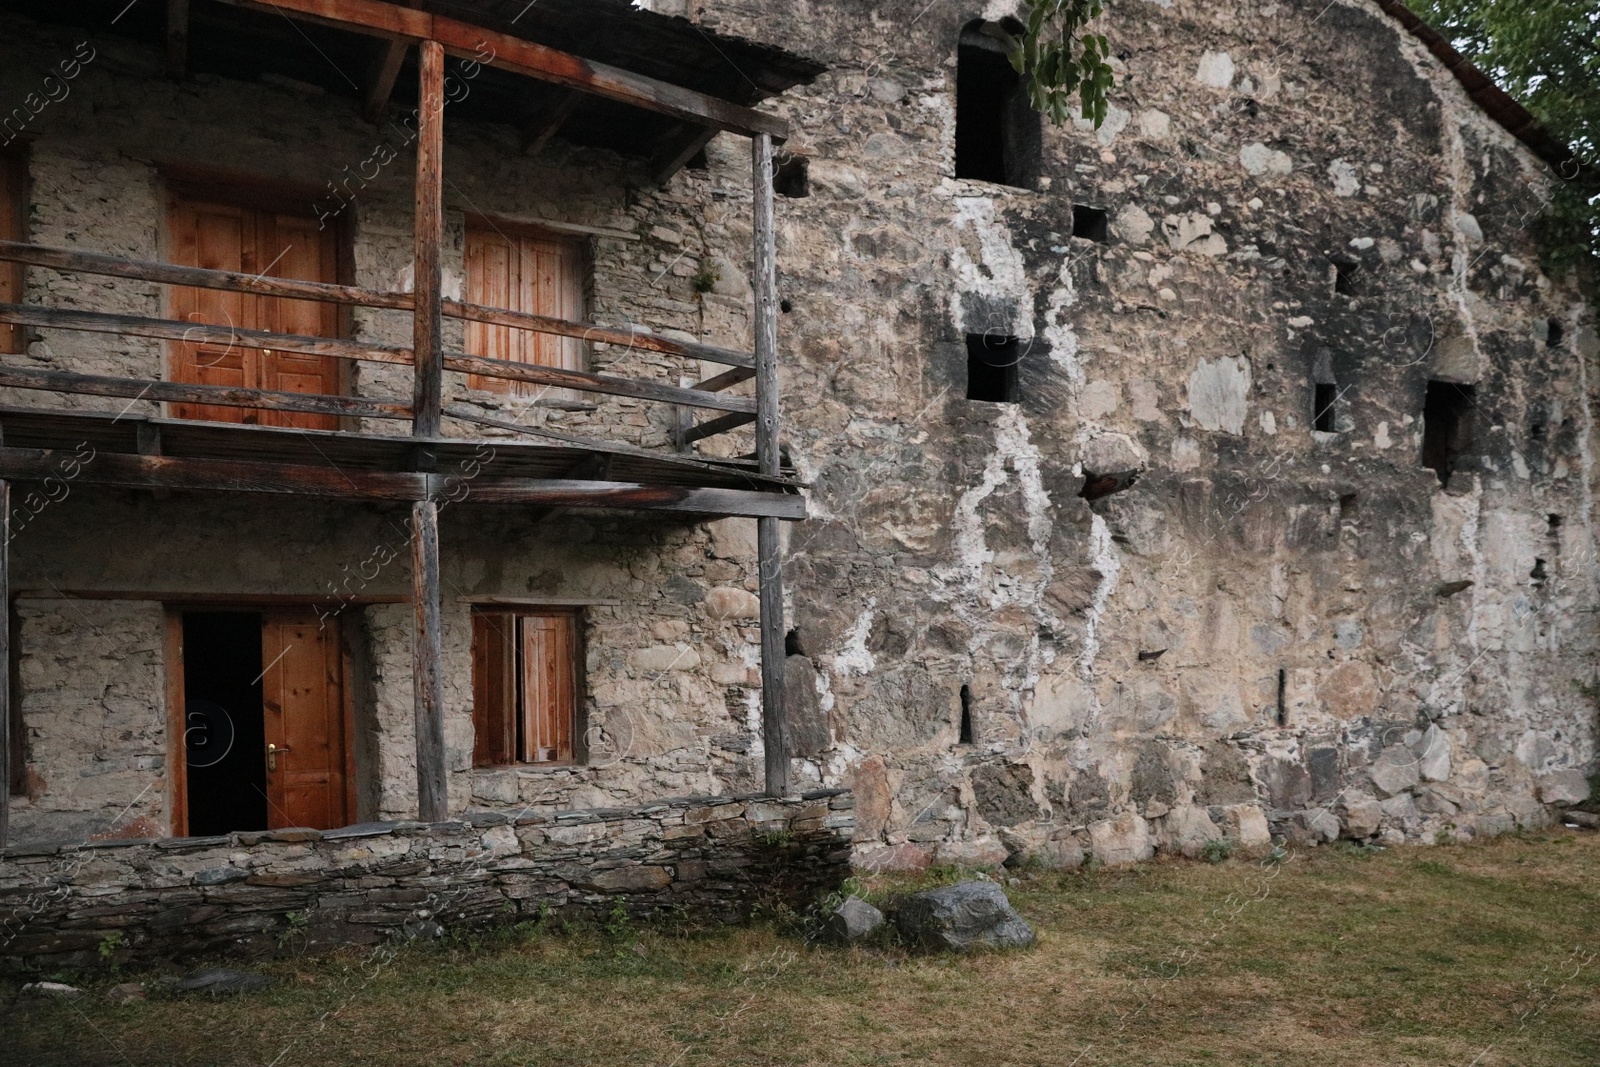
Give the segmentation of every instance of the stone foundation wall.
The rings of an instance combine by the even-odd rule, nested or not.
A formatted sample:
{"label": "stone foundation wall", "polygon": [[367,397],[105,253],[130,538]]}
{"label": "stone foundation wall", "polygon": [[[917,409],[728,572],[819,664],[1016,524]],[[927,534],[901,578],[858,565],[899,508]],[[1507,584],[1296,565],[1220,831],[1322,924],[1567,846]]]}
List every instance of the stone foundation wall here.
{"label": "stone foundation wall", "polygon": [[728,922],[748,917],[757,903],[802,908],[838,888],[848,875],[854,801],[843,791],[827,790],[783,799],[754,796],[687,797],[635,807],[549,814],[476,812],[449,823],[375,822],[332,831],[288,830],[199,838],[10,848],[0,864],[0,967],[44,970],[102,965],[101,945],[120,962],[203,956],[266,956],[282,951],[320,951],[466,927],[535,919],[550,911],[569,916],[605,914],[619,902],[636,918]]}

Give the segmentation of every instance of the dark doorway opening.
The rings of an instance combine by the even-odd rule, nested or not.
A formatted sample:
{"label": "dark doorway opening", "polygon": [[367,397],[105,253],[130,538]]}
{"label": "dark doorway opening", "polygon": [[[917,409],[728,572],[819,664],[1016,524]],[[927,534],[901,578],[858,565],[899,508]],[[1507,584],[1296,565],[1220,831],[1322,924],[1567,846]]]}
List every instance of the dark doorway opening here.
{"label": "dark doorway opening", "polygon": [[1023,31],[1021,24],[1008,20],[1000,24],[975,21],[964,28],[960,36],[956,82],[956,177],[1032,189],[1037,183],[1042,153],[1041,116],[1030,106],[1022,79],[1009,62],[1010,39]]}
{"label": "dark doorway opening", "polygon": [[1436,471],[1442,486],[1448,486],[1451,474],[1457,467],[1461,458],[1472,446],[1472,415],[1475,399],[1475,386],[1442,381],[1431,380],[1427,383],[1423,415],[1422,461],[1424,466]]}
{"label": "dark doorway opening", "polygon": [[264,758],[265,742],[262,689],[262,615],[249,612],[187,612],[183,615],[185,743],[189,835],[200,836],[269,828]]}

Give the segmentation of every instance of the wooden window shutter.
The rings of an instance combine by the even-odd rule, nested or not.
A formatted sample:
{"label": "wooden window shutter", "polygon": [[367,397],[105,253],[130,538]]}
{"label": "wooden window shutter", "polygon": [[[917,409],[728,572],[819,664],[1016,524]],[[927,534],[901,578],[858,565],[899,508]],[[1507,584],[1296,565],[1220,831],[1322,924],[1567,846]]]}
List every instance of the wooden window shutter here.
{"label": "wooden window shutter", "polygon": [[500,766],[513,762],[516,757],[517,676],[516,671],[516,617],[508,612],[474,611],[473,616],[473,716],[475,732],[473,764],[479,767]]}
{"label": "wooden window shutter", "polygon": [[[15,153],[0,154],[0,240],[26,241],[26,168],[23,156]],[[0,303],[23,303],[24,270],[21,264],[0,261]],[[22,353],[25,349],[25,327],[0,323],[0,353]]]}
{"label": "wooden window shutter", "polygon": [[520,755],[523,762],[567,762],[573,759],[576,716],[576,615],[564,614],[526,615],[518,620],[521,632],[523,717]]}
{"label": "wooden window shutter", "polygon": [[[506,232],[491,226],[468,225],[465,248],[465,301],[474,304],[577,321],[586,318],[584,303],[585,252],[582,243],[558,238]],[[575,370],[584,369],[582,340],[468,321],[466,325],[465,350],[470,355]],[[572,399],[573,391],[469,374],[468,388],[521,395],[539,395],[552,399]]]}

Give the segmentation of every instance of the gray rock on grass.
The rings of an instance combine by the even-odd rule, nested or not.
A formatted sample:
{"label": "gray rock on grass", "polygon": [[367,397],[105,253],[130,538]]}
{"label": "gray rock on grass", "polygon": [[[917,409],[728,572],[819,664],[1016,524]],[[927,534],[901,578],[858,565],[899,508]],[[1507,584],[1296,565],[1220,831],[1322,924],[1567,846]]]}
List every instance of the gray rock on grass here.
{"label": "gray rock on grass", "polygon": [[879,909],[858,897],[851,895],[828,918],[823,929],[829,940],[841,944],[854,943],[870,936],[878,931],[885,924],[885,917]]}
{"label": "gray rock on grass", "polygon": [[1033,928],[1012,908],[1001,886],[989,881],[970,881],[913,894],[902,901],[895,912],[895,925],[905,943],[925,951],[965,951],[984,948],[1029,948],[1037,941]]}
{"label": "gray rock on grass", "polygon": [[213,995],[230,995],[261,990],[271,983],[269,979],[262,975],[225,968],[207,968],[190,972],[182,977],[173,988],[178,993],[207,993]]}

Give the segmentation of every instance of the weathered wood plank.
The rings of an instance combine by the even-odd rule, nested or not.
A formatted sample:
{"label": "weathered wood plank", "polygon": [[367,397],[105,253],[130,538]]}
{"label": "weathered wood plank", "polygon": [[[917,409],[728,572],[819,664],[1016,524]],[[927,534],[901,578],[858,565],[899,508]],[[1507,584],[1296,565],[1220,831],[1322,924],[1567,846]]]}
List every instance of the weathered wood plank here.
{"label": "weathered wood plank", "polygon": [[779,517],[761,516],[756,519],[758,528],[758,582],[760,613],[763,742],[764,748],[765,791],[772,796],[785,796],[789,790],[789,748],[784,696],[785,634],[781,566]]}
{"label": "weathered wood plank", "polygon": [[0,479],[0,516],[4,516],[4,536],[0,538],[0,605],[4,610],[5,619],[0,620],[0,666],[5,670],[0,685],[0,849],[9,842],[9,818],[14,769],[11,762],[13,757],[11,702],[13,698],[10,681],[11,596],[9,567],[10,519],[10,486],[8,481]]}
{"label": "weathered wood plank", "polygon": [[688,428],[683,434],[686,445],[756,422],[756,414],[747,412],[727,415],[708,420]]}
{"label": "weathered wood plank", "polygon": [[[758,407],[756,427],[758,470],[772,475],[780,469],[779,408],[779,383],[777,371],[777,314],[772,139],[763,133],[752,139],[752,153],[755,319],[756,388]],[[784,698],[785,635],[779,530],[776,518],[758,518],[758,586],[760,606],[762,697],[766,790],[769,795],[784,796],[788,790],[789,763]]]}
{"label": "weathered wood plank", "polygon": [[[377,123],[382,119],[387,109],[394,88],[411,42],[403,40],[391,40],[384,47],[384,51],[373,74],[372,81],[364,99],[363,110],[364,117],[370,122]],[[413,9],[420,7],[421,0],[404,0],[406,6]]]}
{"label": "weathered wood plank", "polygon": [[359,287],[199,268],[125,258],[77,250],[62,249],[11,241],[0,241],[0,260],[66,271],[73,271],[185,286],[410,311],[414,303],[412,294],[372,290]]}
{"label": "weathered wood plank", "polygon": [[413,436],[438,437],[442,420],[442,387],[441,248],[443,237],[442,173],[444,88],[444,51],[436,41],[423,41],[419,47],[419,107],[415,193],[415,214],[413,342],[414,363]]}
{"label": "weathered wood plank", "polygon": [[534,159],[541,153],[551,139],[557,134],[584,99],[585,94],[576,90],[568,90],[552,108],[526,131],[523,149],[524,155]]}
{"label": "weathered wood plank", "polygon": [[413,688],[419,819],[436,823],[448,818],[447,770],[444,735],[444,709],[438,506],[433,499],[413,503],[411,537],[413,552]]}
{"label": "weathered wood plank", "polygon": [[0,386],[35,390],[174,402],[390,419],[411,419],[410,407],[403,404],[362,398],[272,391],[90,375],[73,372],[0,367]]}
{"label": "weathered wood plank", "polygon": [[695,384],[693,388],[701,391],[716,392],[735,386],[749,380],[755,376],[754,367],[736,367]]}
{"label": "weathered wood plank", "polygon": [[[480,478],[471,483],[466,499],[474,503],[515,504],[653,510],[694,514],[760,517],[795,520],[805,518],[805,498],[792,494],[746,490],[558,479]],[[435,476],[443,486],[443,476]]]}
{"label": "weathered wood plank", "polygon": [[63,463],[72,463],[77,473],[70,478],[75,484],[112,486],[122,488],[240,492],[406,501],[421,500],[427,493],[426,475],[407,472],[380,472],[319,466],[156,456],[100,452],[87,459],[72,451],[0,447],[0,478],[28,483],[62,475]]}
{"label": "weathered wood plank", "polygon": [[763,132],[780,141],[788,136],[788,124],[783,119],[685,88],[600,63],[590,61],[532,42],[446,17],[402,8],[375,0],[223,0],[228,3],[272,13],[297,15],[335,26],[383,36],[437,41],[452,55],[682,119],[751,136]]}
{"label": "weathered wood plank", "polygon": [[404,348],[338,339],[284,334],[183,321],[15,304],[0,304],[0,321],[35,326],[135,337],[142,337],[250,349],[265,349],[319,356],[395,364],[411,364],[411,353]]}
{"label": "weathered wood plank", "polygon": [[755,413],[755,401],[749,397],[723,396],[690,388],[669,386],[660,383],[482,357],[452,355],[445,356],[444,364],[447,370],[497,377],[560,388],[569,388],[587,391],[725,411]]}
{"label": "weathered wood plank", "polygon": [[632,324],[610,327],[592,323],[565,320],[552,317],[445,300],[442,313],[450,317],[528,329],[534,331],[578,338],[582,341],[615,345],[746,368],[754,367],[754,360],[751,354],[690,341],[683,341],[661,335]]}

